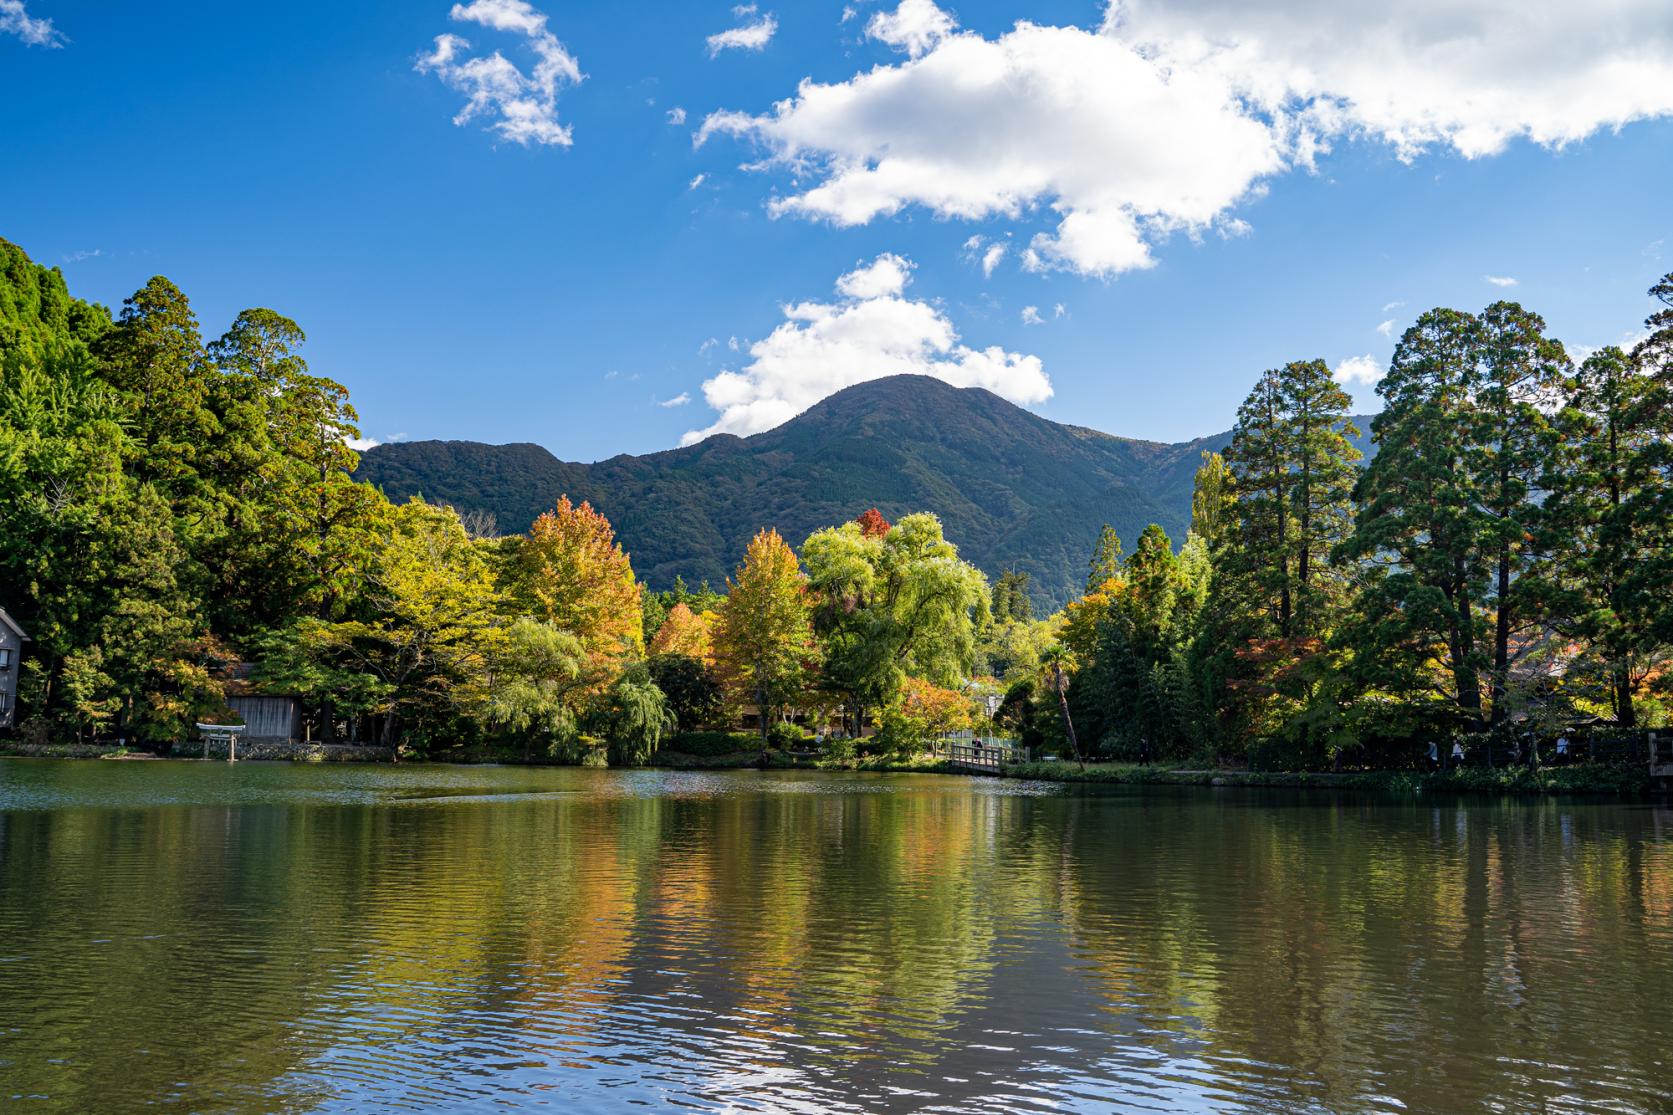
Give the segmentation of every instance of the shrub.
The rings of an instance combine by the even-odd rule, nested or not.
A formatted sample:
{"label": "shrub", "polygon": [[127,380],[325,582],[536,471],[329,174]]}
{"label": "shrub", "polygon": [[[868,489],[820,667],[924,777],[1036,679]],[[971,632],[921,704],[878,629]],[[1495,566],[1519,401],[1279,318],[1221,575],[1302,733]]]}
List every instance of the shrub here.
{"label": "shrub", "polygon": [[682,732],[663,740],[660,750],[695,756],[715,757],[759,750],[759,736],[747,733],[715,731],[700,732]]}
{"label": "shrub", "polygon": [[768,737],[770,746],[782,750],[800,748],[806,745],[812,737],[807,732],[797,725],[782,722],[774,724],[769,728]]}

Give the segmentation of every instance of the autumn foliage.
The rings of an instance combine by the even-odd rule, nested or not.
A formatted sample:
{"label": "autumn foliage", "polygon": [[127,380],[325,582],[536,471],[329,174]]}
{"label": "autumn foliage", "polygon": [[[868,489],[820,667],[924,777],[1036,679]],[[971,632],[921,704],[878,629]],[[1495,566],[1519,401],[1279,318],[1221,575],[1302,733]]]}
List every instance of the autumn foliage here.
{"label": "autumn foliage", "polygon": [[863,535],[868,538],[879,538],[888,534],[893,527],[877,508],[873,507],[857,517],[855,521],[859,526]]}
{"label": "autumn foliage", "polygon": [[532,614],[580,638],[590,662],[598,664],[639,657],[643,651],[641,597],[628,556],[616,542],[610,522],[585,502],[576,507],[565,495],[553,510],[537,518],[516,554],[516,594]]}
{"label": "autumn foliage", "polygon": [[713,612],[694,613],[685,603],[676,603],[670,610],[652,640],[650,647],[651,656],[677,654],[706,661],[713,661],[712,626],[719,617]]}

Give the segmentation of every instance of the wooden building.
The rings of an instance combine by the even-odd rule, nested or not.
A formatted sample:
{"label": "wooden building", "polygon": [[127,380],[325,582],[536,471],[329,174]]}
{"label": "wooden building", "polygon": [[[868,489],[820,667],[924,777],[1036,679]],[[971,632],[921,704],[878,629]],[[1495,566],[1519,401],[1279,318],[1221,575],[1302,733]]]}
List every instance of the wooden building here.
{"label": "wooden building", "polygon": [[22,647],[30,639],[23,629],[4,609],[0,607],[0,729],[9,729],[15,725],[18,685]]}
{"label": "wooden building", "polygon": [[243,741],[268,743],[298,741],[303,735],[303,713],[301,701],[297,696],[256,691],[250,680],[253,669],[252,663],[232,663],[219,674],[228,708],[237,715],[245,727],[242,737]]}

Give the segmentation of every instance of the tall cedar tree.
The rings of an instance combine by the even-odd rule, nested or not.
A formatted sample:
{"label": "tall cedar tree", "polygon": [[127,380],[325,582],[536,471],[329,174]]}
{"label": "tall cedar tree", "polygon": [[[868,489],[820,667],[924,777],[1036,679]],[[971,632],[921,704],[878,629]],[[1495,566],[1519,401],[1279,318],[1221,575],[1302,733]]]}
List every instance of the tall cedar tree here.
{"label": "tall cedar tree", "polygon": [[1303,640],[1317,639],[1326,633],[1345,600],[1346,579],[1332,571],[1328,562],[1333,549],[1352,532],[1352,489],[1358,477],[1361,454],[1349,440],[1360,432],[1347,420],[1352,404],[1322,359],[1289,363],[1279,374],[1284,450],[1290,474],[1290,513],[1294,520],[1294,573],[1292,637]]}
{"label": "tall cedar tree", "polygon": [[1473,473],[1483,516],[1481,545],[1488,555],[1493,577],[1486,600],[1495,613],[1490,686],[1492,723],[1502,723],[1510,713],[1507,695],[1514,649],[1540,621],[1546,584],[1539,567],[1545,491],[1543,481],[1556,450],[1556,434],[1548,415],[1556,411],[1561,386],[1571,369],[1561,344],[1545,337],[1543,319],[1508,301],[1490,305],[1479,318],[1477,375],[1472,408],[1472,443],[1465,462]]}
{"label": "tall cedar tree", "polygon": [[1236,479],[1239,501],[1241,545],[1238,549],[1247,592],[1266,614],[1281,637],[1289,637],[1293,610],[1292,589],[1293,567],[1291,538],[1290,487],[1293,480],[1281,373],[1274,369],[1264,373],[1239,409],[1227,458]]}
{"label": "tall cedar tree", "polygon": [[1483,703],[1480,677],[1488,666],[1481,611],[1489,567],[1482,543],[1488,528],[1477,485],[1479,471],[1469,468],[1477,427],[1472,408],[1481,326],[1475,316],[1446,308],[1424,313],[1398,343],[1388,372],[1377,388],[1386,407],[1372,422],[1380,451],[1361,475],[1355,494],[1361,508],[1353,535],[1343,544],[1342,555],[1363,563],[1367,583],[1347,638],[1361,682],[1417,701],[1437,692],[1461,720],[1480,726]]}
{"label": "tall cedar tree", "polygon": [[1564,407],[1556,421],[1563,437],[1546,510],[1550,534],[1556,541],[1556,567],[1562,590],[1556,597],[1560,626],[1567,633],[1586,642],[1603,667],[1615,720],[1626,727],[1637,723],[1634,694],[1654,666],[1656,643],[1651,628],[1662,593],[1651,591],[1638,575],[1664,543],[1655,512],[1667,495],[1667,478],[1652,463],[1671,433],[1665,409],[1656,405],[1656,384],[1619,348],[1610,346],[1588,356],[1567,388]]}
{"label": "tall cedar tree", "polygon": [[198,323],[184,294],[167,279],[157,275],[126,301],[118,323],[94,347],[105,377],[126,399],[134,441],[131,471],[140,481],[155,483],[174,506],[199,493],[197,457],[221,430],[210,405],[212,370],[202,346]]}
{"label": "tall cedar tree", "polygon": [[770,725],[782,708],[801,693],[817,663],[819,649],[813,633],[811,596],[794,552],[775,531],[763,529],[754,537],[730,587],[713,638],[718,668],[725,682],[739,700],[754,703],[758,709],[762,742],[761,757],[764,762]]}
{"label": "tall cedar tree", "polygon": [[1642,522],[1647,533],[1660,540],[1654,555],[1640,566],[1633,581],[1633,591],[1660,598],[1655,632],[1663,644],[1673,643],[1673,595],[1664,590],[1673,579],[1673,489],[1673,272],[1653,286],[1648,294],[1662,306],[1645,320],[1650,335],[1635,347],[1631,356],[1638,374],[1649,377],[1653,385],[1644,404],[1651,417],[1645,420],[1661,431],[1661,435],[1640,461],[1648,484],[1652,475],[1657,496],[1643,508]]}

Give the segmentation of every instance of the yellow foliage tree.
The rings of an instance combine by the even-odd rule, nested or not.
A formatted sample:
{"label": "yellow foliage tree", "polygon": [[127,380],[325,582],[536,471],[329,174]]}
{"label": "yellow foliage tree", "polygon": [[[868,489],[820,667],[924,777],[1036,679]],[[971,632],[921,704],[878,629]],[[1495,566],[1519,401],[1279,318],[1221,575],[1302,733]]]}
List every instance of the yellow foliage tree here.
{"label": "yellow foliage tree", "polygon": [[513,598],[529,613],[572,634],[581,641],[590,665],[602,669],[643,655],[641,595],[628,556],[616,542],[610,521],[585,502],[576,507],[565,495],[554,509],[538,517],[517,549],[513,572]]}
{"label": "yellow foliage tree", "polygon": [[812,603],[805,576],[793,551],[775,531],[763,530],[755,536],[730,588],[713,636],[715,655],[723,680],[736,699],[756,704],[760,712],[763,759],[765,755],[768,725],[773,716],[802,690],[819,654],[812,626]]}
{"label": "yellow foliage tree", "polygon": [[711,625],[718,617],[712,612],[694,613],[685,603],[677,603],[669,611],[663,623],[652,640],[649,651],[653,655],[678,654],[711,662],[713,658]]}

